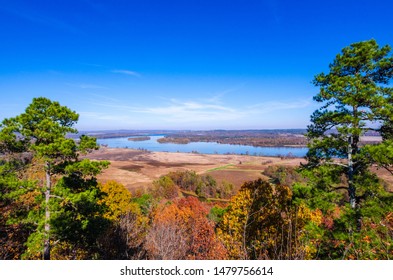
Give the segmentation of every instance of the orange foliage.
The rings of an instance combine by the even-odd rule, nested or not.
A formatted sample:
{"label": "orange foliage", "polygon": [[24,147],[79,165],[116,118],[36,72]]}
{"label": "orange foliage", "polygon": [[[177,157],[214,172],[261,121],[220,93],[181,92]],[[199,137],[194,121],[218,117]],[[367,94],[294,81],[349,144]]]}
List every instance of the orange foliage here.
{"label": "orange foliage", "polygon": [[6,260],[6,259],[10,260],[14,259],[15,260],[20,259],[25,249],[26,249],[24,243],[26,242],[29,232],[27,228],[20,224],[16,225],[6,225],[0,218],[0,259]]}
{"label": "orange foliage", "polygon": [[161,211],[157,211],[154,217],[153,224],[146,240],[146,248],[151,258],[156,259],[225,259],[226,255],[226,251],[215,235],[214,224],[206,218],[208,210],[194,197],[189,197],[174,201],[174,203],[164,206]]}

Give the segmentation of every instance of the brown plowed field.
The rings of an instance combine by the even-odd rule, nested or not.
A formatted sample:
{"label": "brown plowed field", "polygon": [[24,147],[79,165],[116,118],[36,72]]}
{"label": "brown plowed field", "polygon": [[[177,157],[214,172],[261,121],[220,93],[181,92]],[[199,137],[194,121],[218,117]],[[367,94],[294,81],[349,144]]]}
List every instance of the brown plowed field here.
{"label": "brown plowed field", "polygon": [[88,155],[89,159],[104,160],[109,160],[111,163],[110,167],[101,174],[98,179],[103,182],[110,180],[115,180],[123,184],[130,190],[134,190],[138,188],[149,188],[152,182],[161,176],[173,171],[193,170],[200,174],[211,174],[218,182],[225,181],[231,183],[238,188],[246,181],[253,180],[260,178],[267,178],[260,173],[268,166],[271,165],[286,165],[297,166],[304,160],[299,158],[287,159],[283,159],[276,157],[263,157],[239,155],[212,155],[185,153],[149,152],[129,149],[109,148],[105,147]]}

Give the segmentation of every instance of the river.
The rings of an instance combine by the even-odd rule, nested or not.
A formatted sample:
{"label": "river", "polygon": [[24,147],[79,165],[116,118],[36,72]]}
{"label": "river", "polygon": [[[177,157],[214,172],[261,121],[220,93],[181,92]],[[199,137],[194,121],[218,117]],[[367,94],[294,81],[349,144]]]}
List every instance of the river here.
{"label": "river", "polygon": [[213,142],[192,142],[187,144],[165,143],[160,143],[156,140],[163,137],[162,135],[148,136],[152,139],[144,141],[130,141],[127,139],[132,137],[122,137],[101,139],[97,139],[98,144],[114,148],[123,148],[142,149],[150,151],[169,152],[184,152],[189,153],[194,152],[204,154],[240,154],[247,155],[270,156],[283,156],[304,157],[308,150],[307,148],[291,147],[256,147],[244,145],[239,145],[221,144]]}

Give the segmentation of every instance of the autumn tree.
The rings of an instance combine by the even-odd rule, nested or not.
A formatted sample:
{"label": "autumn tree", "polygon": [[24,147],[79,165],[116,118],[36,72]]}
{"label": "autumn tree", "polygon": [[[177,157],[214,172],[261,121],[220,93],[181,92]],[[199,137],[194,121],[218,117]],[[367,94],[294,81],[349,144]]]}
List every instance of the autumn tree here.
{"label": "autumn tree", "polygon": [[111,180],[99,185],[100,191],[104,194],[99,202],[99,203],[105,206],[106,210],[104,216],[110,220],[119,220],[120,216],[125,214],[132,209],[131,203],[132,197],[130,192],[121,184],[115,181]]}
{"label": "autumn tree", "polygon": [[[247,182],[243,184],[238,194],[233,197],[230,204],[219,225],[218,234],[223,241],[228,251],[230,259],[302,259],[311,258],[314,251],[312,244],[308,242],[308,237],[304,229],[307,223],[312,222],[313,213],[308,208],[301,204],[297,205],[292,205],[292,192],[288,187],[280,185],[274,185],[260,179],[259,180]],[[319,219],[314,219],[314,223],[319,223]]]}
{"label": "autumn tree", "polygon": [[131,193],[121,184],[115,181],[109,181],[104,184],[100,184],[100,189],[104,194],[98,203],[106,207],[104,216],[111,221],[111,225],[106,230],[99,238],[99,242],[101,247],[102,253],[104,259],[139,259],[143,257],[145,253],[143,246],[149,223],[149,218],[145,215],[143,215],[140,205],[132,200]]}
{"label": "autumn tree", "polygon": [[3,150],[11,154],[29,153],[35,158],[35,162],[45,175],[43,182],[37,182],[37,188],[25,185],[13,190],[14,195],[22,195],[33,191],[36,195],[35,202],[42,203],[43,211],[36,209],[29,212],[27,218],[36,220],[37,227],[34,233],[29,237],[27,255],[31,257],[37,256],[37,250],[43,247],[43,259],[50,259],[51,245],[66,240],[76,243],[91,242],[100,225],[98,217],[101,210],[98,204],[99,194],[95,177],[101,170],[107,166],[107,162],[92,161],[85,159],[81,160],[78,156],[98,148],[95,139],[83,135],[77,142],[65,136],[69,133],[78,133],[74,126],[78,119],[78,114],[68,108],[46,98],[34,98],[31,104],[26,108],[25,112],[13,118],[6,119],[1,123],[0,142]]}
{"label": "autumn tree", "polygon": [[190,210],[192,214],[188,222],[190,238],[189,250],[187,254],[187,259],[205,260],[214,259],[226,259],[227,253],[221,241],[217,238],[214,227],[214,223],[207,218],[208,212],[207,208],[195,197],[189,197],[178,200],[177,203],[179,209],[185,211]]}
{"label": "autumn tree", "polygon": [[174,204],[171,204],[157,211],[153,218],[152,224],[146,238],[145,246],[150,259],[177,260],[186,259],[187,248],[189,241],[187,225],[188,219],[187,219],[191,214],[190,212],[182,211]]}
{"label": "autumn tree", "polygon": [[169,176],[165,175],[159,178],[159,179],[154,181],[153,183],[153,187],[152,192],[155,197],[160,198],[172,199],[178,196],[179,194],[179,188],[173,181]]}
{"label": "autumn tree", "polygon": [[226,198],[230,197],[233,193],[233,185],[225,181],[218,185],[216,181],[210,174],[204,175],[198,175],[195,171],[187,170],[185,171],[181,171],[171,172],[166,176],[170,177],[175,184],[181,189],[186,191],[190,191],[194,193],[198,196],[202,198]]}
{"label": "autumn tree", "polygon": [[[374,197],[380,190],[380,185],[377,178],[369,169],[373,164],[387,169],[392,173],[393,155],[393,144],[391,136],[393,120],[393,88],[389,86],[393,75],[393,57],[389,55],[391,48],[387,45],[380,48],[375,40],[370,40],[351,44],[343,49],[329,66],[329,74],[322,73],[317,75],[312,83],[321,89],[313,99],[322,104],[321,108],[315,111],[311,117],[312,124],[308,126],[308,131],[307,135],[310,141],[306,167],[319,177],[319,182],[315,185],[327,193],[342,187],[342,174],[346,177],[346,188],[348,195],[349,205],[357,214],[357,228],[361,227],[360,212],[361,201],[368,197]],[[363,145],[360,138],[370,131],[382,134],[382,142],[374,145]]]}
{"label": "autumn tree", "polygon": [[146,246],[148,253],[152,259],[175,259],[179,260],[184,259],[225,259],[226,255],[226,250],[216,236],[214,229],[214,222],[207,220],[207,210],[196,197],[189,197],[176,200],[171,204],[163,206],[163,208],[157,210],[147,237]]}

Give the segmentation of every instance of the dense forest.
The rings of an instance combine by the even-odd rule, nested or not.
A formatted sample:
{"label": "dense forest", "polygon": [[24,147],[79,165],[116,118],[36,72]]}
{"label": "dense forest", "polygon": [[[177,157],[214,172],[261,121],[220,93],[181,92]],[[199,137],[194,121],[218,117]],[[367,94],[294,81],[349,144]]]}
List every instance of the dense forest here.
{"label": "dense forest", "polygon": [[[329,66],[329,73],[316,75],[313,83],[320,89],[314,100],[322,106],[312,114],[306,136],[309,149],[307,163],[295,168],[281,167],[269,168],[265,173],[270,179],[245,182],[238,191],[231,184],[217,183],[210,175],[201,175],[191,170],[171,172],[154,181],[150,189],[132,194],[117,181],[99,182],[96,176],[111,163],[104,161],[90,160],[83,156],[98,148],[95,138],[84,135],[75,140],[66,136],[75,133],[79,115],[67,107],[43,97],[35,98],[22,114],[2,121],[0,130],[0,259],[209,259],[233,259],[237,260],[266,259],[391,259],[393,255],[393,195],[385,189],[384,183],[370,168],[384,168],[393,175],[393,88],[389,87],[393,74],[393,60],[389,46],[379,47],[374,40],[351,44],[340,52]],[[360,144],[360,137],[369,131],[382,136],[381,143]]]}

